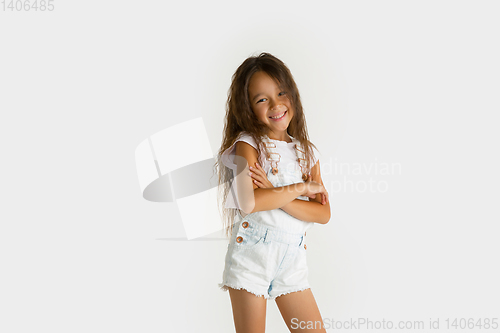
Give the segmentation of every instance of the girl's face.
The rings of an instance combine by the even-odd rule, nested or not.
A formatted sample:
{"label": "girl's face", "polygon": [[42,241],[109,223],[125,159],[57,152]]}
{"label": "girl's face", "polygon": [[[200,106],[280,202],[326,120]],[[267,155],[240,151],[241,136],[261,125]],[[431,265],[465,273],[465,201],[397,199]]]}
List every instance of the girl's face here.
{"label": "girl's face", "polygon": [[279,89],[278,84],[266,73],[262,71],[258,71],[252,75],[249,83],[248,92],[250,104],[253,111],[259,120],[266,124],[272,134],[268,137],[275,139],[281,140],[287,137],[286,131],[293,116],[293,110],[287,92]]}

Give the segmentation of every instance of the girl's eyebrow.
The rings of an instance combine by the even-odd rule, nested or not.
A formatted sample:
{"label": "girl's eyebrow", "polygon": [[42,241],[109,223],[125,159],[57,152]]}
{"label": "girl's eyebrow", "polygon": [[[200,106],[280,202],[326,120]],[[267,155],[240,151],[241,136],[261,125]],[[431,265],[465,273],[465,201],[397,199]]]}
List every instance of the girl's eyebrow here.
{"label": "girl's eyebrow", "polygon": [[265,95],[263,93],[259,93],[257,94],[253,97],[252,101],[255,101],[255,99],[262,95]]}

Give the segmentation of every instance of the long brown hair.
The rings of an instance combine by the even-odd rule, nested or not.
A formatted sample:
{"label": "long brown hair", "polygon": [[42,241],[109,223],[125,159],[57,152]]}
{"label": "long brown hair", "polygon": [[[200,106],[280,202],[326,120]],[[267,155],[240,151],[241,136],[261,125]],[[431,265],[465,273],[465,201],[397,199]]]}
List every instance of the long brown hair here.
{"label": "long brown hair", "polygon": [[305,116],[303,110],[298,89],[291,73],[287,66],[280,60],[271,54],[264,52],[258,55],[247,58],[237,69],[232,78],[232,82],[229,90],[224,121],[224,129],[222,143],[217,156],[216,164],[218,168],[219,182],[218,205],[222,210],[223,226],[228,237],[231,233],[233,221],[238,209],[232,208],[225,208],[227,198],[233,177],[232,170],[221,163],[221,154],[233,144],[241,132],[246,132],[253,137],[259,148],[259,154],[258,161],[260,165],[264,165],[262,158],[265,148],[260,137],[268,133],[268,127],[256,117],[251,107],[248,95],[248,88],[250,80],[253,74],[259,71],[263,71],[276,81],[279,86],[285,90],[293,108],[293,117],[287,129],[287,134],[299,140],[305,152],[307,164],[306,171],[310,172],[314,154],[312,147],[317,149],[315,145],[310,142],[308,136]]}

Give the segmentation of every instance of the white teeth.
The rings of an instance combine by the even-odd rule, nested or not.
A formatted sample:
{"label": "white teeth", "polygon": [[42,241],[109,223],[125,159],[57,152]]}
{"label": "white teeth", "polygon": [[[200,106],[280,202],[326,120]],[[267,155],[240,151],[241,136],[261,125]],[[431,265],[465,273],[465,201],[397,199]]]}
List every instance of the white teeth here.
{"label": "white teeth", "polygon": [[272,117],[269,118],[273,119],[278,119],[282,117],[283,117],[286,112],[286,110],[284,113],[278,116]]}

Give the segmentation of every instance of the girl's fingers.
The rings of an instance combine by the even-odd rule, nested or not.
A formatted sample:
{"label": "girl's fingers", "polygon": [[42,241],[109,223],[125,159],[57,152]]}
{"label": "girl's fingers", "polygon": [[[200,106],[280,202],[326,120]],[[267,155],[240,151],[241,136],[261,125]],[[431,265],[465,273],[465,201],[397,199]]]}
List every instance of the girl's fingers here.
{"label": "girl's fingers", "polygon": [[256,184],[257,185],[261,188],[264,188],[275,187],[271,185],[273,184],[266,185],[264,184],[265,182],[265,178],[262,177],[257,174],[253,173],[254,172],[249,172],[249,174],[251,177],[252,178],[252,182]]}
{"label": "girl's fingers", "polygon": [[248,174],[250,175],[252,179],[257,180],[261,182],[263,181],[262,177],[259,175],[255,173],[251,172]]}
{"label": "girl's fingers", "polygon": [[263,188],[264,187],[262,183],[261,183],[256,180],[252,181],[260,188]]}
{"label": "girl's fingers", "polygon": [[261,174],[260,175],[264,174],[263,170],[262,169],[253,167],[253,168],[250,169],[251,171],[257,174]]}
{"label": "girl's fingers", "polygon": [[[252,168],[252,171],[259,175],[259,179],[263,185],[263,186],[267,188],[274,187],[274,186],[268,179],[266,174],[260,165],[256,162],[256,164],[255,162],[256,168]],[[265,186],[264,184],[265,182]]]}

